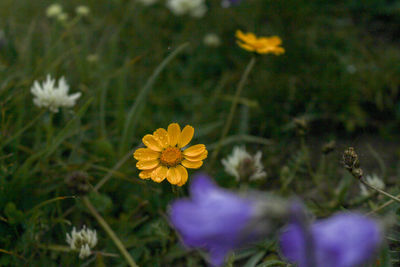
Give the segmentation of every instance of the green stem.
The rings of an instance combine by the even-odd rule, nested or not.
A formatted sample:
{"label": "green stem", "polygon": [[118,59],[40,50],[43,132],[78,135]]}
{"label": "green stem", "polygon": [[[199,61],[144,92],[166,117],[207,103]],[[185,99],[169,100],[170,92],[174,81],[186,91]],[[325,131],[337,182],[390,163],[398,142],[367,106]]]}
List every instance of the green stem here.
{"label": "green stem", "polygon": [[225,125],[221,134],[221,136],[217,145],[211,156],[209,167],[211,169],[214,164],[216,160],[224,140],[228,133],[230,129],[239,100],[239,99],[249,75],[254,66],[256,62],[256,57],[253,56],[247,66],[245,70],[237,87],[235,95],[233,100],[231,106]]}
{"label": "green stem", "polygon": [[[370,215],[377,212],[390,205],[394,203],[395,201],[391,199],[391,200],[388,201],[376,208],[368,213],[366,214],[369,215]],[[400,198],[400,195],[395,196],[399,198]]]}
{"label": "green stem", "polygon": [[361,183],[368,187],[369,188],[376,191],[381,194],[386,196],[390,198],[394,201],[400,202],[400,198],[399,198],[388,193],[368,183],[362,178],[360,179],[359,179]]}
{"label": "green stem", "polygon": [[46,136],[47,144],[50,145],[54,130],[53,127],[53,116],[54,116],[52,112],[49,112],[49,120],[47,125],[46,126]]}
{"label": "green stem", "polygon": [[88,197],[84,196],[86,197],[83,197],[83,201],[86,206],[89,210],[92,215],[93,215],[104,230],[109,236],[120,251],[123,256],[131,267],[138,267],[138,266],[133,259],[122,243],[111,228],[107,223],[101,216],[97,211],[90,201]]}

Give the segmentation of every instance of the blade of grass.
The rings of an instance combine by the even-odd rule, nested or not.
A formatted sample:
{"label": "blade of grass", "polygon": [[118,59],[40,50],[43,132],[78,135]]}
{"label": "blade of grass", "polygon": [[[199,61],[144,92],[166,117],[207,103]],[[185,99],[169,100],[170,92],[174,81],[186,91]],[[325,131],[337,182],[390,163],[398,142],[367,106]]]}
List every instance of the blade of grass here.
{"label": "blade of grass", "polygon": [[134,133],[134,129],[138,121],[141,116],[142,111],[145,104],[145,99],[151,90],[156,80],[160,74],[170,62],[188,46],[188,42],[181,45],[173,52],[161,62],[147,81],[143,88],[140,91],[133,105],[129,111],[127,117],[124,127],[120,145],[119,150],[119,155],[123,155],[124,151],[128,150],[129,135],[131,137]]}
{"label": "blade of grass", "polygon": [[80,109],[77,113],[66,125],[62,130],[60,130],[58,135],[54,138],[49,146],[30,156],[24,163],[18,171],[16,175],[24,177],[23,176],[31,166],[33,162],[40,158],[45,159],[51,155],[62,143],[63,141],[72,136],[76,133],[80,131],[80,129],[75,129],[74,125],[77,120],[81,118],[88,108],[92,102],[93,98],[90,98]]}

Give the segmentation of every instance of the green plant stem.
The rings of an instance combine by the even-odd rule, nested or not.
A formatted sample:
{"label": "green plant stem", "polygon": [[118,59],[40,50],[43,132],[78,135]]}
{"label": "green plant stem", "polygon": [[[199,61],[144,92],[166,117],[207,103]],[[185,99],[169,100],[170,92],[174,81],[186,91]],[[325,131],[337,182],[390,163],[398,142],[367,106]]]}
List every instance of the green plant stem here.
{"label": "green plant stem", "polygon": [[114,243],[120,251],[123,256],[131,267],[138,267],[138,266],[133,259],[122,243],[111,228],[107,223],[101,216],[94,207],[90,201],[88,197],[85,196],[82,198],[84,203],[89,210],[91,214],[95,217],[98,222],[113,241]]}
{"label": "green plant stem", "polygon": [[[390,205],[394,203],[395,201],[392,199],[379,206],[371,211],[366,214],[369,215],[370,215],[377,212]],[[398,198],[400,198],[400,195],[395,196]]]}
{"label": "green plant stem", "polygon": [[131,158],[131,156],[133,153],[138,147],[136,147],[136,148],[128,152],[122,159],[117,162],[114,166],[107,174],[107,175],[102,178],[103,179],[99,181],[93,189],[94,191],[98,192],[99,189],[112,177],[114,172],[121,168],[124,163],[129,159]]}
{"label": "green plant stem", "polygon": [[376,191],[381,194],[386,196],[390,198],[394,201],[396,201],[400,203],[400,198],[399,198],[388,193],[374,186],[373,186],[365,181],[362,177],[361,179],[359,179],[361,183],[368,187],[369,188]]}
{"label": "green plant stem", "polygon": [[211,169],[214,164],[216,160],[224,140],[228,133],[230,129],[238,103],[239,99],[249,75],[254,66],[256,62],[256,58],[257,57],[253,56],[247,66],[245,70],[237,87],[235,95],[233,100],[231,106],[225,125],[221,134],[221,136],[217,145],[211,156],[210,160],[209,169]]}

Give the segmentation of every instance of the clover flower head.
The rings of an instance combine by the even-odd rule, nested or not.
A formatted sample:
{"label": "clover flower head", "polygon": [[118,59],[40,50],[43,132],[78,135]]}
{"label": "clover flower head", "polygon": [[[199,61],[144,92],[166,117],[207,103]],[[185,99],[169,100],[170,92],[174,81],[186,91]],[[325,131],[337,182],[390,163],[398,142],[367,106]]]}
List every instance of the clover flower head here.
{"label": "clover flower head", "polygon": [[261,162],[262,153],[263,152],[259,151],[253,156],[248,153],[244,147],[235,146],[233,150],[232,154],[227,157],[227,159],[222,159],[222,163],[225,168],[225,171],[229,174],[235,177],[237,181],[246,179],[251,180],[256,180],[264,178],[268,175],[264,170],[263,166]]}
{"label": "clover flower head", "polygon": [[51,5],[47,7],[46,12],[47,17],[51,18],[55,18],[60,15],[63,11],[62,6],[60,4],[54,3],[56,4],[51,4]]}
{"label": "clover flower head", "polygon": [[70,234],[66,233],[66,241],[69,245],[72,250],[79,250],[80,252],[79,257],[82,259],[88,257],[91,253],[91,249],[95,247],[98,241],[96,231],[94,230],[89,229],[84,225],[82,229],[80,231],[76,231],[75,226],[73,229],[71,233]]}
{"label": "clover flower head", "polygon": [[218,35],[214,33],[209,33],[205,35],[203,39],[203,43],[207,46],[212,47],[216,47],[220,46],[221,42],[221,41]]}
{"label": "clover flower head", "polygon": [[[375,174],[371,174],[373,175],[367,175],[365,178],[367,183],[379,189],[384,190],[385,188],[385,184],[379,176]],[[365,185],[361,184],[360,185],[360,192],[362,196],[366,197],[370,195],[371,195],[371,191],[368,190]]]}
{"label": "clover flower head", "polygon": [[252,33],[244,33],[238,29],[236,32],[237,44],[242,48],[247,51],[252,52],[259,54],[269,54],[271,53],[275,55],[280,55],[284,53],[285,49],[280,46],[282,42],[281,38],[277,36],[265,37],[258,37]]}
{"label": "clover flower head", "polygon": [[204,144],[198,144],[185,148],[191,140],[194,134],[194,128],[188,125],[184,127],[182,131],[177,123],[173,123],[169,125],[167,130],[160,128],[155,131],[153,135],[149,134],[143,137],[142,141],[147,148],[140,148],[135,151],[133,156],[138,161],[136,165],[140,171],[139,178],[146,179],[150,178],[154,181],[160,183],[166,178],[171,184],[181,186],[187,182],[188,178],[188,173],[186,168],[197,169],[201,167],[208,153]]}
{"label": "clover flower head", "polygon": [[80,5],[81,6],[77,6],[75,10],[76,14],[79,16],[85,16],[89,15],[90,11],[89,7],[88,6]]}
{"label": "clover flower head", "polygon": [[[374,254],[377,250],[382,240],[382,233],[380,225],[374,220],[356,212],[342,212],[326,219],[318,220],[313,223],[309,223],[305,216],[299,214],[292,216],[292,221],[284,231],[280,234],[280,245],[282,253],[287,260],[299,267],[307,267],[311,266],[320,267],[351,267],[360,266],[372,258]],[[295,213],[300,213],[298,208]]]}
{"label": "clover flower head", "polygon": [[173,13],[178,16],[189,14],[193,17],[199,18],[204,16],[207,11],[207,7],[204,0],[168,0],[167,5],[167,6],[171,11]]}
{"label": "clover flower head", "polygon": [[57,113],[61,107],[73,107],[77,99],[81,96],[80,92],[68,96],[69,86],[63,76],[58,82],[57,88],[55,84],[56,80],[52,79],[50,75],[47,75],[46,81],[41,84],[36,80],[31,88],[31,92],[34,96],[33,102],[36,106],[48,108],[52,112]]}
{"label": "clover flower head", "polygon": [[191,197],[186,199],[179,199],[172,203],[169,213],[170,222],[180,235],[184,244],[190,248],[199,248],[208,251],[210,255],[210,261],[213,266],[219,266],[223,264],[226,256],[230,251],[244,246],[261,237],[262,239],[268,233],[275,232],[276,227],[273,227],[275,221],[285,215],[281,212],[287,210],[282,206],[281,201],[277,201],[273,198],[266,199],[257,197],[253,194],[251,196],[243,196],[218,187],[206,174],[199,174],[192,180],[190,188]]}
{"label": "clover flower head", "polygon": [[57,18],[58,21],[62,23],[67,21],[68,19],[68,14],[63,12],[59,14],[58,14],[56,18]]}

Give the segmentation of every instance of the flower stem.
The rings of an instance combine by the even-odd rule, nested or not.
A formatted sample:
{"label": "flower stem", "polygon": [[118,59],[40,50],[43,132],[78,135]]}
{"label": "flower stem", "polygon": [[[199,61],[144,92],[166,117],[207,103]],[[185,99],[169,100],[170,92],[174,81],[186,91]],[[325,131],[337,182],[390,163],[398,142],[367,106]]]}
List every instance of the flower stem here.
{"label": "flower stem", "polygon": [[122,243],[107,223],[101,216],[94,207],[87,196],[83,196],[83,201],[86,206],[89,210],[91,214],[95,217],[98,222],[113,241],[130,266],[133,267],[138,267],[138,266],[133,259]]}
{"label": "flower stem", "polygon": [[211,169],[214,164],[217,157],[221,148],[222,144],[230,129],[233,119],[239,100],[242,91],[250,73],[254,66],[256,62],[256,58],[257,57],[253,56],[247,66],[245,70],[237,87],[235,95],[232,102],[229,114],[222,132],[218,143],[216,147],[211,156],[209,167]]}
{"label": "flower stem", "polygon": [[[370,215],[377,212],[390,205],[394,203],[395,201],[392,199],[388,201],[378,207],[367,213],[367,215]],[[400,195],[395,196],[398,197],[400,197]]]}
{"label": "flower stem", "polygon": [[368,187],[369,188],[376,191],[381,194],[386,196],[390,198],[394,201],[400,202],[400,198],[399,198],[388,193],[387,192],[380,189],[372,185],[367,182],[362,178],[360,179],[359,179],[361,183]]}

